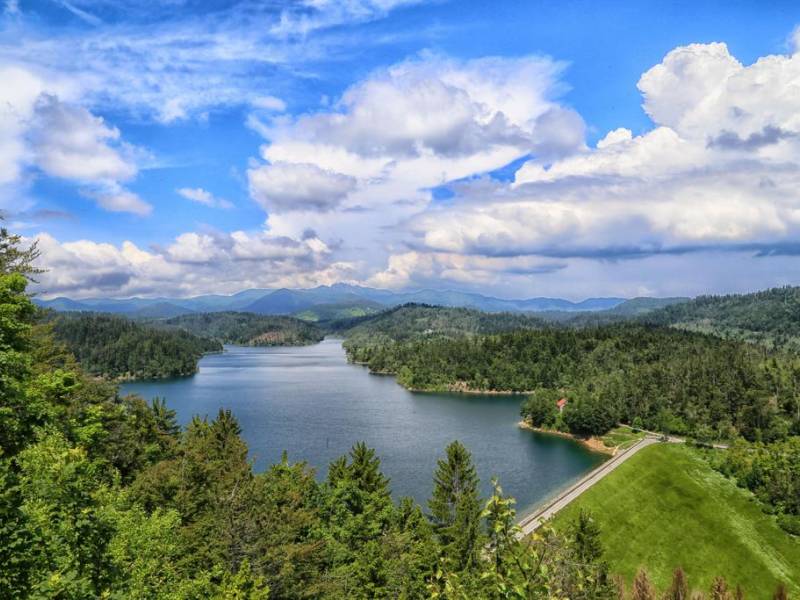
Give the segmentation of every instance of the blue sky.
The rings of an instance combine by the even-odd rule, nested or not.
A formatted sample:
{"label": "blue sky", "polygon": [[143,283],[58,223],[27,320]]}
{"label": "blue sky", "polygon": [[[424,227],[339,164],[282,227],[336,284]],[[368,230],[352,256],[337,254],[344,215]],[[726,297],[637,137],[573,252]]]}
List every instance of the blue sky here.
{"label": "blue sky", "polygon": [[0,206],[12,228],[40,242],[49,271],[40,284],[44,294],[124,296],[232,292],[249,287],[306,287],[343,281],[394,288],[455,288],[507,296],[669,295],[737,291],[800,282],[796,254],[800,201],[797,195],[800,63],[797,50],[800,8],[793,2],[482,2],[379,0],[275,2],[128,2],[124,0],[6,1],[0,26],[0,172]]}

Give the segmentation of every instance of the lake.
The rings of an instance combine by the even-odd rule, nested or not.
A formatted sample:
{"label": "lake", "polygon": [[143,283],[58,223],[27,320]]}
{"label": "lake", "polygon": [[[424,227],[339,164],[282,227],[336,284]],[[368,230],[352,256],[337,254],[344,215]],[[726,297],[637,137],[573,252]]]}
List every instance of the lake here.
{"label": "lake", "polygon": [[187,378],[127,383],[122,386],[123,393],[137,393],[148,399],[157,396],[165,398],[169,407],[176,410],[180,424],[185,424],[196,414],[214,417],[220,407],[230,408],[239,421],[257,471],[279,460],[285,449],[291,461],[304,460],[316,468],[320,477],[325,475],[329,462],[348,451],[355,441],[363,441],[376,449],[395,496],[409,495],[424,504],[431,492],[433,471],[447,444],[457,438],[472,452],[485,495],[489,493],[491,476],[498,476],[505,493],[516,496],[520,512],[542,501],[603,461],[605,457],[567,439],[522,430],[517,425],[522,397],[409,392],[397,384],[393,377],[371,375],[364,367],[348,364],[339,340],[327,340],[313,346],[258,348],[228,346],[224,353],[202,357],[198,374]]}

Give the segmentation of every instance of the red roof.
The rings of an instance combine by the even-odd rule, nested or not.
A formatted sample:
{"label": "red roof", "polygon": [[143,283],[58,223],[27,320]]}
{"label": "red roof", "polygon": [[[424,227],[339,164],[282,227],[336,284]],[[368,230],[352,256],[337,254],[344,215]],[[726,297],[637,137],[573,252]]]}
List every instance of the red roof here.
{"label": "red roof", "polygon": [[557,403],[558,408],[563,408],[567,403],[567,398],[562,398],[558,400]]}

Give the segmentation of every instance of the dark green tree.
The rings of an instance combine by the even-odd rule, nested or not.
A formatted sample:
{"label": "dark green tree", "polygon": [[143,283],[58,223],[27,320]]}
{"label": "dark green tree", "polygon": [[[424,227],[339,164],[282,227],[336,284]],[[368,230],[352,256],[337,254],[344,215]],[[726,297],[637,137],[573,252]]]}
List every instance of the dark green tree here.
{"label": "dark green tree", "polygon": [[446,447],[446,459],[440,459],[434,477],[434,488],[432,496],[428,503],[432,524],[442,546],[445,557],[451,561],[458,570],[465,570],[474,566],[479,560],[483,537],[481,529],[481,509],[478,488],[479,480],[469,452],[460,442],[454,441]]}

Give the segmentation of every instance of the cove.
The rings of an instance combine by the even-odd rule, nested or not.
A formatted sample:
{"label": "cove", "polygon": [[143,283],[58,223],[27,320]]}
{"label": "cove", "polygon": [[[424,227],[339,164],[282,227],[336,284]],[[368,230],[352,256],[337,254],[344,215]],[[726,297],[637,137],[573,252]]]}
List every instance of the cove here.
{"label": "cove", "polygon": [[518,429],[520,396],[476,395],[409,392],[396,383],[393,377],[370,375],[365,367],[348,364],[339,340],[326,340],[313,346],[262,348],[227,346],[225,353],[206,356],[200,361],[198,374],[186,378],[124,383],[120,393],[136,393],[147,399],[157,396],[165,398],[183,426],[195,415],[215,417],[220,408],[230,408],[241,425],[256,471],[280,460],[285,449],[291,461],[305,460],[324,478],[329,462],[348,451],[357,440],[376,448],[395,497],[408,495],[424,505],[431,492],[433,471],[447,444],[457,438],[472,452],[485,496],[490,492],[492,475],[498,477],[505,493],[515,496],[519,513],[538,504],[606,459],[567,439]]}

